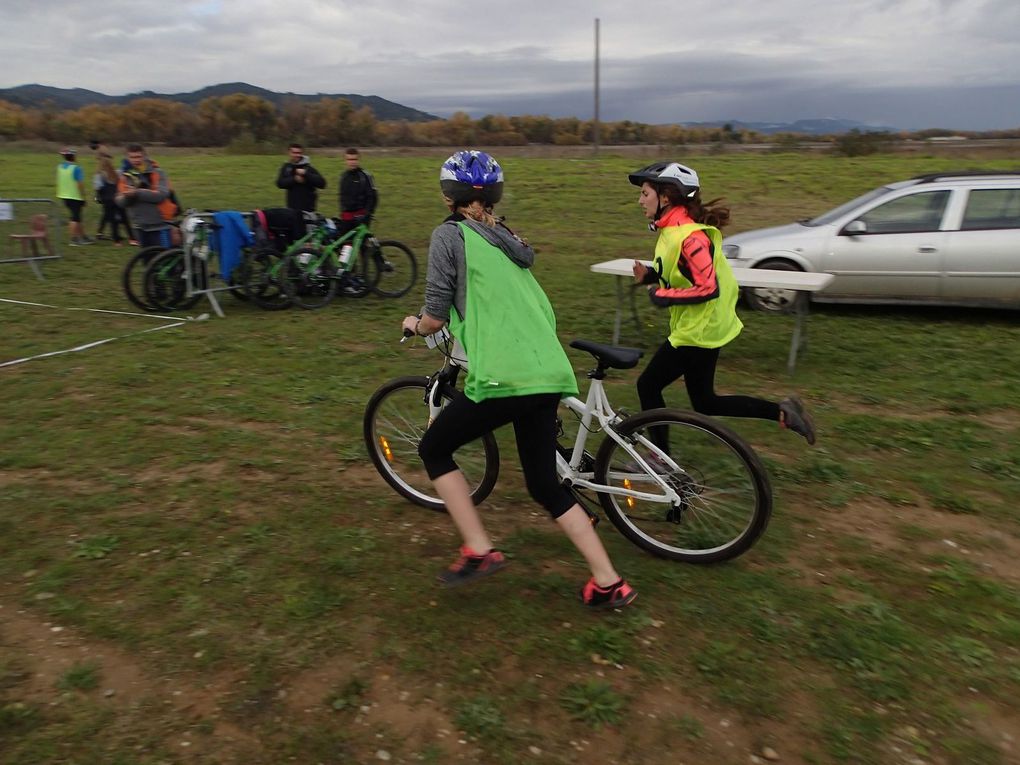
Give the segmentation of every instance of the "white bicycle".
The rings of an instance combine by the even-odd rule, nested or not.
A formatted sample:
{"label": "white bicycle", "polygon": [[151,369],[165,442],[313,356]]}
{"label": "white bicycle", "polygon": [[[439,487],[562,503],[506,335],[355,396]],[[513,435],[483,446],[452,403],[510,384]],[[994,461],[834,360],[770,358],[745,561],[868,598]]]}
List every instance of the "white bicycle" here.
{"label": "white bicycle", "polygon": [[[748,550],[765,530],[771,514],[772,498],[768,473],[751,447],[732,431],[708,417],[664,407],[623,417],[612,409],[603,382],[608,369],[629,369],[636,366],[642,351],[575,339],[569,346],[592,354],[597,366],[586,375],[591,380],[585,402],[573,396],[562,399],[561,406],[578,418],[579,426],[572,446],[558,444],[557,471],[562,481],[597,523],[590,493],[594,493],[609,519],[626,538],[655,556],[692,563],[708,563],[731,559]],[[430,510],[446,510],[425,471],[417,451],[422,435],[450,400],[463,394],[456,387],[459,374],[467,366],[462,351],[445,330],[429,339],[429,346],[441,349],[447,361],[431,376],[405,376],[388,381],[375,392],[367,404],[363,425],[365,442],[371,459],[384,480],[403,497]],[[499,473],[499,449],[492,432],[459,448],[454,457],[470,486],[473,502],[480,504],[493,490]],[[605,436],[594,455],[585,448],[590,436],[600,432]]]}

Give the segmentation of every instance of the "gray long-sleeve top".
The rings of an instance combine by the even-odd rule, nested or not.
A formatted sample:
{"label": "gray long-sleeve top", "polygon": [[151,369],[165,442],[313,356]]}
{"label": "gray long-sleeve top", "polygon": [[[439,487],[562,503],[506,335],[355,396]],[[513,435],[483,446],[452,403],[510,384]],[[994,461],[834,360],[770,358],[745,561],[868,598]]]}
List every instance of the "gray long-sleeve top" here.
{"label": "gray long-sleeve top", "polygon": [[451,305],[462,319],[465,315],[466,306],[467,272],[463,234],[457,223],[463,222],[491,244],[499,248],[516,264],[522,268],[530,268],[534,262],[535,254],[533,249],[500,222],[494,229],[458,214],[453,214],[433,230],[430,241],[426,276],[425,311],[433,318],[449,321]]}

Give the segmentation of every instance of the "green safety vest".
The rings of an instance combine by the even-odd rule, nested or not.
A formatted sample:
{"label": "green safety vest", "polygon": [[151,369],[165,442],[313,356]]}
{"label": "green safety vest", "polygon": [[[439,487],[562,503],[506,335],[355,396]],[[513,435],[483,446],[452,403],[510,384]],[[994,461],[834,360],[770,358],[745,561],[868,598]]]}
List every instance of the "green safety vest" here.
{"label": "green safety vest", "polygon": [[78,164],[63,162],[57,167],[57,185],[56,196],[60,199],[69,199],[73,200],[84,201],[82,194],[79,187],[79,183],[74,177],[75,171],[78,167]]}
{"label": "green safety vest", "polygon": [[724,346],[739,334],[743,326],[735,311],[738,294],[738,286],[729,264],[723,254],[721,233],[716,227],[695,223],[660,228],[654,258],[656,269],[662,273],[664,285],[674,289],[694,286],[680,271],[678,258],[683,240],[696,231],[705,231],[712,245],[713,261],[720,294],[714,299],[702,303],[670,305],[670,333],[668,339],[673,347],[689,346],[716,348]]}
{"label": "green safety vest", "polygon": [[488,399],[546,393],[575,396],[578,391],[575,375],[556,333],[554,312],[548,299],[530,270],[519,267],[499,248],[491,244],[467,225],[459,223],[464,238],[467,275],[465,317],[461,318],[456,310],[451,312],[450,329],[466,349],[469,363],[464,393],[475,403]]}

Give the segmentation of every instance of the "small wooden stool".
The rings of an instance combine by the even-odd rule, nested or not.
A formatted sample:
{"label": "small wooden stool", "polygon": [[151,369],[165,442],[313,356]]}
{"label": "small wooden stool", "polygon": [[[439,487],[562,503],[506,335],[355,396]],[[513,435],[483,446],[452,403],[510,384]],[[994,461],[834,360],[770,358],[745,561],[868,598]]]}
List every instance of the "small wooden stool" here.
{"label": "small wooden stool", "polygon": [[51,244],[48,233],[48,216],[44,214],[34,214],[30,220],[31,229],[29,233],[17,234],[10,234],[10,239],[20,243],[22,257],[28,263],[39,278],[43,278],[36,261],[43,258],[43,254],[40,250],[40,244],[49,258],[56,257]]}

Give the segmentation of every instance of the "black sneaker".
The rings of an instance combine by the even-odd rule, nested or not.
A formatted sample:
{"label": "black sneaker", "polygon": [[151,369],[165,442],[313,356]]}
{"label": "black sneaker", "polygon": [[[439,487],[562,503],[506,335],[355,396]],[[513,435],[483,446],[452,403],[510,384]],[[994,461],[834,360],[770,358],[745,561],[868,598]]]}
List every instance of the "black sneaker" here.
{"label": "black sneaker", "polygon": [[461,557],[438,575],[438,580],[443,586],[450,587],[458,586],[495,573],[507,565],[505,558],[500,551],[493,549],[483,555],[479,555],[465,545],[460,548]]}
{"label": "black sneaker", "polygon": [[599,587],[596,583],[594,577],[585,584],[580,593],[580,597],[583,604],[588,607],[594,609],[622,608],[630,603],[637,597],[637,593],[625,580],[621,579],[606,588]]}
{"label": "black sneaker", "polygon": [[780,403],[781,418],[780,423],[782,427],[789,429],[805,438],[809,445],[814,445],[816,439],[813,421],[799,397],[795,395],[791,395]]}

